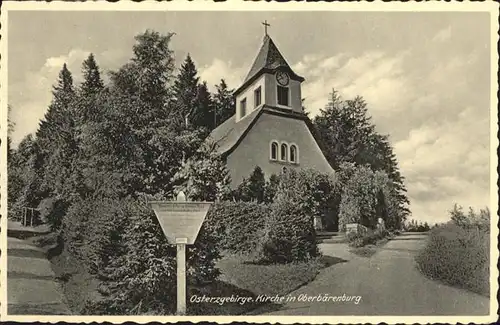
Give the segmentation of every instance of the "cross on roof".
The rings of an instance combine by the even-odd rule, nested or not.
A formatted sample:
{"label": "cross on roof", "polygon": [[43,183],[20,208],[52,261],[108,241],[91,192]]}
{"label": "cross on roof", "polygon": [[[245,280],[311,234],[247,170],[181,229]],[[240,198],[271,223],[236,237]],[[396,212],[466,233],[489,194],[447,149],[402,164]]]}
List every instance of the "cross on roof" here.
{"label": "cross on roof", "polygon": [[266,19],[265,21],[261,23],[264,25],[265,29],[265,35],[269,34],[267,32],[267,27],[272,25],[269,24],[269,22],[268,24]]}

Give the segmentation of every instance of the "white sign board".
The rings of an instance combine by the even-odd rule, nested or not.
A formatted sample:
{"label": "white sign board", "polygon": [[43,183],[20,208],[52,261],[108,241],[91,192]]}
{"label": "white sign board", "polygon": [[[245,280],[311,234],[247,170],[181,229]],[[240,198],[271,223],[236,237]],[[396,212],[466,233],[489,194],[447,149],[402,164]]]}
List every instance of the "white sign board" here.
{"label": "white sign board", "polygon": [[149,203],[152,208],[169,243],[177,245],[177,314],[182,315],[186,314],[186,245],[193,245],[200,230],[206,215],[212,203],[210,202],[186,202],[186,197],[182,191],[177,197],[177,201],[153,201]]}
{"label": "white sign board", "polygon": [[211,202],[197,202],[153,201],[149,203],[153,210],[167,239],[170,244],[176,244],[180,241],[186,244],[194,244],[195,241],[207,213],[211,205]]}

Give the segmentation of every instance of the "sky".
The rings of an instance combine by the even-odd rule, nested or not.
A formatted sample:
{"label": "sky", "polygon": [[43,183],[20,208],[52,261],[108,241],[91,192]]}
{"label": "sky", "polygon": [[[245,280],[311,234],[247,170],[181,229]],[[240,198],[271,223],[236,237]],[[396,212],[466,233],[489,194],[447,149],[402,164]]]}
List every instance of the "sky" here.
{"label": "sky", "polygon": [[201,79],[207,81],[211,90],[223,77],[231,88],[237,88],[248,71],[264,36],[263,20],[270,22],[269,34],[294,71],[306,79],[302,87],[305,104],[313,117],[325,106],[332,88],[337,89],[345,100],[359,95],[364,97],[378,132],[389,135],[406,181],[413,218],[431,223],[446,221],[454,203],[481,208],[490,204],[490,109],[497,109],[490,102],[490,13],[478,12],[272,12],[255,11],[187,12],[183,11],[143,12],[60,12],[10,11],[8,23],[8,102],[12,107],[10,118],[16,123],[12,141],[16,144],[27,134],[35,132],[51,100],[51,89],[63,64],[67,63],[76,83],[81,82],[81,62],[92,52],[104,73],[118,68],[130,58],[135,35],[151,29],[164,33],[175,32],[171,45],[178,65],[190,54],[197,66]]}

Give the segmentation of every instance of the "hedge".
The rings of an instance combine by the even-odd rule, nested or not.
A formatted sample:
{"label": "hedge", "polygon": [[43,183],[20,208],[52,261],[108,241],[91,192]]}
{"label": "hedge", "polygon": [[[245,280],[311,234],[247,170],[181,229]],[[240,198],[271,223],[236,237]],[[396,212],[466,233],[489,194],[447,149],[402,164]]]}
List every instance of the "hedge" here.
{"label": "hedge", "polygon": [[451,285],[466,288],[472,291],[486,295],[489,295],[489,256],[490,252],[489,231],[478,228],[464,228],[452,223],[440,226],[431,230],[428,242],[426,246],[416,258],[417,264],[421,272],[431,278],[441,280]]}
{"label": "hedge", "polygon": [[210,209],[205,222],[207,230],[212,233],[217,244],[220,249],[233,253],[239,253],[246,254],[254,252],[258,246],[264,234],[264,229],[267,217],[270,213],[270,209],[268,205],[254,202],[216,202]]}

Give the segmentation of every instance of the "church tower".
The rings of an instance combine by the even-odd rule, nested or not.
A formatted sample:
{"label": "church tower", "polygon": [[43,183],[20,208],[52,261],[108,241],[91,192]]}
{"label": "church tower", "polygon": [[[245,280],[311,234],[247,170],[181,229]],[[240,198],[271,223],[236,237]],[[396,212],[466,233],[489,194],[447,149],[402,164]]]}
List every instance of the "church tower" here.
{"label": "church tower", "polygon": [[288,112],[303,113],[302,107],[301,84],[304,80],[304,78],[296,74],[291,68],[284,58],[271,38],[266,32],[259,51],[248,73],[241,86],[236,90],[234,94],[236,102],[236,121],[242,120],[252,112],[264,105]]}
{"label": "church tower", "polygon": [[304,79],[293,71],[269,35],[265,34],[256,57],[246,77],[240,87],[234,93],[236,105],[235,115],[229,118],[212,131],[207,141],[214,144],[217,151],[225,160],[231,175],[231,186],[236,189],[242,181],[249,176],[256,166],[260,167],[266,177],[279,174],[289,169],[313,169],[319,172],[331,174],[335,173],[320,148],[311,121],[302,109],[301,85]]}

